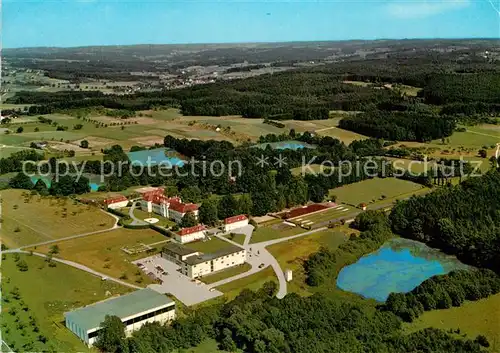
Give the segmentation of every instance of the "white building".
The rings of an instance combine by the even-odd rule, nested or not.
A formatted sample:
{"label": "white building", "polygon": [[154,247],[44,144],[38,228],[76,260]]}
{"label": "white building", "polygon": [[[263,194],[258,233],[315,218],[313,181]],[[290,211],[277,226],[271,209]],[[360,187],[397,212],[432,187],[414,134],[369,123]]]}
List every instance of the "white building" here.
{"label": "white building", "polygon": [[104,320],[106,315],[118,316],[125,325],[125,335],[130,336],[132,332],[137,330],[146,323],[155,322],[166,323],[176,318],[175,309],[175,302],[170,299],[166,296],[155,291],[149,288],[146,288],[124,295],[99,302],[65,313],[65,325],[83,341],[89,346],[93,345],[97,339],[101,324]]}
{"label": "white building", "polygon": [[181,266],[181,273],[191,278],[196,278],[200,277],[236,266],[244,264],[246,261],[246,250],[240,247],[231,245],[214,253],[206,254],[190,249],[181,245],[171,243],[162,248],[162,256],[168,260],[174,262],[180,266]]}
{"label": "white building", "polygon": [[146,191],[139,191],[142,195],[142,199],[140,203],[142,210],[149,213],[155,213],[165,218],[172,219],[178,223],[180,223],[185,214],[191,211],[196,218],[198,218],[198,205],[191,203],[183,203],[179,197],[168,197],[164,195],[164,188],[145,188]]}
{"label": "white building", "polygon": [[292,276],[292,270],[288,269],[287,269],[284,274],[285,275],[285,279],[288,283],[289,282],[291,281],[293,277]]}
{"label": "white building", "polygon": [[179,243],[183,244],[191,242],[198,240],[201,240],[205,238],[206,227],[203,225],[198,225],[192,227],[184,228],[179,231],[175,233],[175,238]]}
{"label": "white building", "polygon": [[127,206],[129,201],[128,200],[125,196],[121,195],[118,196],[109,198],[108,198],[103,201],[105,205],[109,208],[114,209],[118,209],[123,208]]}
{"label": "white building", "polygon": [[229,232],[235,229],[241,228],[247,225],[248,225],[249,220],[248,219],[245,215],[239,215],[237,216],[229,217],[224,220],[224,230],[225,232]]}

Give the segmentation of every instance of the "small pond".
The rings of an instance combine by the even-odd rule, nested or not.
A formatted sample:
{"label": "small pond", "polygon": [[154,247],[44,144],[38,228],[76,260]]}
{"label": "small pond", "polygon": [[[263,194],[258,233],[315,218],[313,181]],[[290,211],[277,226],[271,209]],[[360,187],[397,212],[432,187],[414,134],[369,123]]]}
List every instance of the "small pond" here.
{"label": "small pond", "polygon": [[163,167],[176,166],[182,167],[184,165],[184,161],[180,159],[176,152],[172,150],[164,148],[157,148],[159,149],[144,150],[140,151],[128,152],[127,154],[132,164],[145,166],[149,165],[153,165],[162,164]]}
{"label": "small pond", "polygon": [[305,148],[316,148],[316,146],[304,142],[296,141],[292,141],[286,141],[270,143],[264,143],[253,146],[259,148],[264,149],[268,147],[266,146],[269,146],[273,149],[283,150],[284,149],[297,150]]}
{"label": "small pond", "polygon": [[367,298],[371,298],[381,302],[385,301],[391,292],[409,292],[427,279],[433,276],[447,273],[453,270],[470,268],[453,257],[431,248],[422,243],[406,239],[396,238],[388,241],[378,250],[361,258],[355,263],[342,269],[339,274],[336,285],[341,289],[359,294]]}

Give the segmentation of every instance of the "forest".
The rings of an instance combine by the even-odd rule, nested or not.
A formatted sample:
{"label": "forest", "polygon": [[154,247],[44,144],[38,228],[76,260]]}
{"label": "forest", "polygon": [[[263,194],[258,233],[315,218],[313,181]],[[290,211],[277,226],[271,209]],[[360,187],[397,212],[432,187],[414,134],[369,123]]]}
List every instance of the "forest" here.
{"label": "forest", "polygon": [[434,114],[415,112],[398,112],[376,111],[372,111],[350,117],[343,118],[339,123],[339,127],[348,130],[354,131],[358,133],[377,138],[382,138],[390,140],[429,142],[435,139],[451,136],[456,126],[456,122],[454,118],[446,116],[441,116]]}
{"label": "forest", "polygon": [[470,178],[456,186],[438,189],[434,192],[424,196],[413,197],[408,200],[397,203],[390,214],[391,225],[394,232],[404,237],[420,241],[440,249],[449,254],[455,255],[462,261],[468,264],[482,268],[488,268],[498,272],[500,268],[500,217],[500,173],[497,168],[480,177]]}

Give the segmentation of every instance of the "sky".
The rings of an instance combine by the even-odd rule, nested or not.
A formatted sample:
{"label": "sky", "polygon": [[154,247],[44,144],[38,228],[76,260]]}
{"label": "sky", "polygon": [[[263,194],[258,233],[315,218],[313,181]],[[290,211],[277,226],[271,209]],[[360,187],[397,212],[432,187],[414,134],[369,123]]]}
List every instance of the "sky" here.
{"label": "sky", "polygon": [[470,38],[477,37],[500,38],[500,0],[336,0],[322,1],[300,0],[255,0],[251,1],[229,0],[221,1],[187,0],[2,0],[2,39],[4,48],[47,46],[65,47],[95,45],[259,42],[401,38]]}

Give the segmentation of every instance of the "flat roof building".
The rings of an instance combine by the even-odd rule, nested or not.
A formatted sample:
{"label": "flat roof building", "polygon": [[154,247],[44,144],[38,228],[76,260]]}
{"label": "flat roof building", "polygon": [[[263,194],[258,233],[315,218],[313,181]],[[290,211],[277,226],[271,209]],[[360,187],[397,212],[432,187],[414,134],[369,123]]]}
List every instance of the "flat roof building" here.
{"label": "flat roof building", "polygon": [[125,325],[125,333],[128,337],[133,331],[137,330],[146,323],[153,322],[165,323],[175,319],[175,302],[164,295],[157,292],[149,288],[145,288],[134,292],[102,301],[65,313],[65,325],[83,341],[90,346],[94,344],[97,338],[101,323],[104,321],[106,315],[118,316]]}

